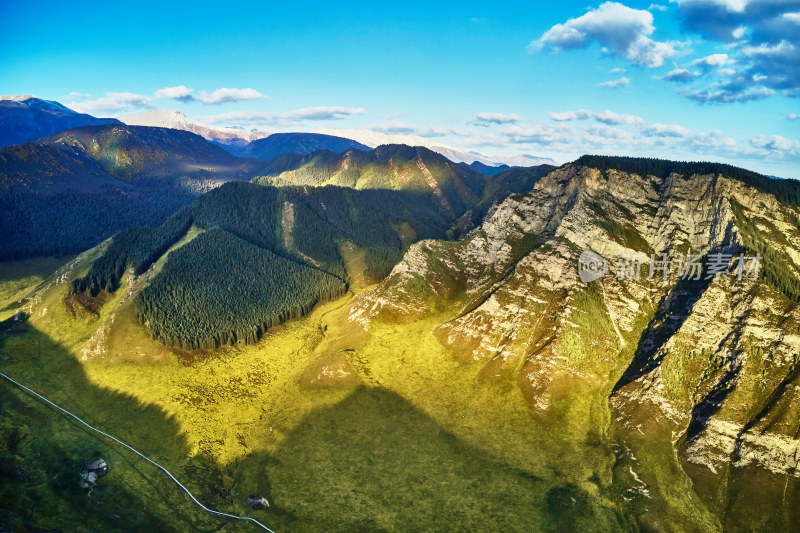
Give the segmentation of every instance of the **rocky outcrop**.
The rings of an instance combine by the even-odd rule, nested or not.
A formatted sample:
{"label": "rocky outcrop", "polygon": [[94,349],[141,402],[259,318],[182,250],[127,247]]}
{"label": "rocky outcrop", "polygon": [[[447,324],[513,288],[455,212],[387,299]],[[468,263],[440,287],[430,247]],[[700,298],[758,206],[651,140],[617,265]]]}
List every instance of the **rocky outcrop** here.
{"label": "rocky outcrop", "polygon": [[[487,379],[514,379],[534,412],[545,416],[565,383],[592,383],[608,387],[610,403],[620,421],[634,429],[644,420],[655,420],[670,432],[681,460],[702,465],[713,473],[723,464],[758,467],[774,473],[797,475],[799,408],[800,311],[766,276],[736,275],[682,279],[679,271],[693,253],[705,268],[717,255],[733,271],[740,254],[756,255],[745,247],[745,224],[752,226],[788,275],[800,277],[800,232],[797,209],[779,201],[776,196],[721,173],[645,175],[611,169],[604,170],[571,164],[549,173],[526,195],[509,197],[489,215],[482,225],[459,242],[425,241],[415,244],[383,283],[353,299],[349,320],[368,330],[372,321],[412,321],[434,314],[440,321],[433,334],[464,364],[482,363]],[[607,276],[588,285],[578,279],[578,256],[589,249],[609,260]],[[639,277],[625,280],[625,268],[638,264]],[[608,382],[616,368],[619,381]]]}

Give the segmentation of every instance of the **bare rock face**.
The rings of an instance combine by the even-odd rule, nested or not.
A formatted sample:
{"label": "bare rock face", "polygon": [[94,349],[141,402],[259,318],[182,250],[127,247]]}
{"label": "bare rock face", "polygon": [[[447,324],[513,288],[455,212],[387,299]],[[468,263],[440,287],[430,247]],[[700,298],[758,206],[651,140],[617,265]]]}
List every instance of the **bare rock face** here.
{"label": "bare rock face", "polygon": [[[632,429],[647,421],[668,430],[681,461],[702,467],[713,475],[724,467],[755,468],[782,475],[797,476],[800,416],[800,309],[781,290],[780,276],[800,278],[800,212],[771,193],[720,173],[656,176],[568,164],[551,172],[526,195],[510,197],[487,216],[482,226],[459,242],[425,241],[415,244],[383,283],[353,300],[349,319],[367,330],[374,321],[405,322],[433,315],[441,319],[433,334],[464,364],[481,362],[486,379],[514,379],[535,414],[546,415],[565,384],[586,383],[606,387],[615,417]],[[578,277],[578,256],[589,249],[608,260],[608,274],[587,285]],[[760,274],[742,272],[742,280],[734,273],[740,255],[753,256],[761,253]],[[678,277],[680,267],[693,254],[705,269],[699,280]],[[707,266],[721,253],[731,274],[706,279]],[[626,257],[639,259],[639,275],[625,280]]]}

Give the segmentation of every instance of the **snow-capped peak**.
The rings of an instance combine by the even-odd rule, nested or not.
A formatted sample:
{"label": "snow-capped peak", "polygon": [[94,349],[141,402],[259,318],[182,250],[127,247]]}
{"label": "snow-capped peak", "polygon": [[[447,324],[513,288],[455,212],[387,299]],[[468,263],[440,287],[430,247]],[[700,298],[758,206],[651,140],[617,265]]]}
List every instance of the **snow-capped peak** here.
{"label": "snow-capped peak", "polygon": [[167,109],[154,110],[118,117],[119,120],[128,125],[133,125],[177,129],[191,132],[210,140],[226,144],[245,144],[254,140],[266,137],[269,133],[258,131],[249,131],[233,128],[213,128],[188,117],[179,111]]}
{"label": "snow-capped peak", "polygon": [[23,102],[30,99],[36,98],[35,96],[27,94],[29,95],[6,95],[0,96],[0,100],[8,100],[18,102]]}

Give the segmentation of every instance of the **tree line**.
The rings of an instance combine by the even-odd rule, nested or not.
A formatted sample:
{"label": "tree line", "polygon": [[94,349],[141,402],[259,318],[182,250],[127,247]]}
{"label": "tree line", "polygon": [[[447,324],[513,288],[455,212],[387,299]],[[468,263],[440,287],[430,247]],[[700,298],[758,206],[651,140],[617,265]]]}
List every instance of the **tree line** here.
{"label": "tree line", "polygon": [[800,207],[800,181],[791,179],[783,179],[773,178],[748,170],[723,163],[703,162],[680,162],[651,158],[645,158],[617,156],[584,155],[575,161],[575,165],[586,166],[603,171],[611,169],[641,175],[653,175],[663,179],[674,173],[686,176],[697,174],[718,174],[729,178],[738,180],[763,192],[774,195],[778,200],[792,207]]}
{"label": "tree line", "polygon": [[211,229],[201,234],[185,245],[171,253],[161,272],[136,298],[136,307],[139,320],[153,338],[165,344],[185,349],[211,348],[240,341],[253,344],[268,328],[308,313],[317,302],[341,296],[348,288],[344,281],[324,272],[285,258],[217,229]]}
{"label": "tree line", "polygon": [[329,186],[316,188],[296,187],[277,188],[233,181],[198,198],[195,203],[172,216],[160,228],[131,228],[116,235],[103,255],[96,260],[86,275],[73,282],[72,292],[116,291],[128,267],[141,275],[193,226],[207,231],[171,253],[161,271],[138,300],[139,318],[153,337],[167,344],[188,348],[204,348],[237,341],[253,342],[269,327],[307,312],[317,301],[343,294],[352,280],[341,248],[348,242],[364,252],[365,275],[376,280],[383,278],[402,257],[404,243],[395,228],[404,222],[415,238],[445,238],[452,221],[429,194],[384,190],[358,190]]}

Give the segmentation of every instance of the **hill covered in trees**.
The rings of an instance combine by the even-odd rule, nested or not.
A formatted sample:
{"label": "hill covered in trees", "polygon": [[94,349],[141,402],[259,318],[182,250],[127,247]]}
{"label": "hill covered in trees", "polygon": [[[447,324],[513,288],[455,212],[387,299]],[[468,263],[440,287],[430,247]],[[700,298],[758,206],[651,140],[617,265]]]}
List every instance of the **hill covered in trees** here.
{"label": "hill covered in trees", "polygon": [[210,229],[171,254],[163,270],[138,296],[136,302],[139,319],[153,338],[165,344],[187,349],[210,348],[239,341],[254,343],[269,328],[307,313],[318,301],[340,296],[346,292],[347,286],[343,280],[320,270],[286,258],[218,229]]}
{"label": "hill covered in trees", "polygon": [[382,279],[401,258],[407,246],[421,239],[446,238],[454,218],[444,211],[432,195],[406,191],[358,190],[340,187],[275,187],[233,182],[209,192],[172,217],[159,228],[134,227],[118,234],[84,277],[74,280],[71,292],[116,291],[126,270],[131,267],[137,275],[146,271],[165,251],[182,238],[192,225],[207,231],[169,255],[163,269],[136,302],[140,320],[159,341],[185,348],[209,347],[238,340],[252,342],[268,327],[307,312],[316,301],[342,294],[350,284],[362,285]]}
{"label": "hill covered in trees", "polygon": [[0,249],[0,260],[75,253],[95,245],[117,232],[135,225],[157,226],[199,194],[230,180],[249,180],[260,171],[263,161],[238,158],[196,135],[187,132],[158,128],[136,127],[115,124],[81,128],[58,133],[37,141],[0,149],[0,234],[4,235]]}
{"label": "hill covered in trees", "polygon": [[442,208],[452,215],[459,216],[482,198],[487,185],[490,181],[487,176],[452,162],[443,156],[426,148],[401,145],[383,145],[369,151],[351,149],[341,154],[323,150],[303,156],[293,154],[281,156],[270,162],[264,175],[255,179],[257,183],[275,185],[335,185],[357,189],[382,189],[410,191],[432,194]]}
{"label": "hill covered in trees", "polygon": [[336,153],[341,153],[351,149],[369,151],[370,147],[350,139],[330,135],[310,133],[274,133],[262,139],[256,139],[243,146],[227,145],[226,149],[238,156],[258,158],[265,161],[269,161],[282,154],[293,154],[306,155],[319,150],[326,150]]}

